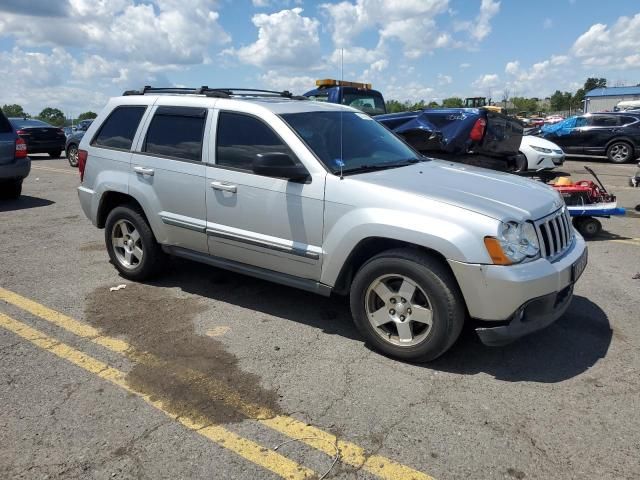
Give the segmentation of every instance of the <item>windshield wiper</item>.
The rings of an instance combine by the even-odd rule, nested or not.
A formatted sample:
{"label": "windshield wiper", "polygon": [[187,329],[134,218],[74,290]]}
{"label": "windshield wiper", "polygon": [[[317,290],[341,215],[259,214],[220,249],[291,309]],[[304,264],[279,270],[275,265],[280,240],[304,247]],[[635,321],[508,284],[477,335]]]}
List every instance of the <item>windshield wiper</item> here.
{"label": "windshield wiper", "polygon": [[[342,173],[346,175],[356,173],[362,173],[382,170],[401,167],[421,162],[426,160],[426,158],[411,158],[403,160],[378,164],[364,164],[357,167],[342,170]],[[333,173],[339,173],[339,170]]]}

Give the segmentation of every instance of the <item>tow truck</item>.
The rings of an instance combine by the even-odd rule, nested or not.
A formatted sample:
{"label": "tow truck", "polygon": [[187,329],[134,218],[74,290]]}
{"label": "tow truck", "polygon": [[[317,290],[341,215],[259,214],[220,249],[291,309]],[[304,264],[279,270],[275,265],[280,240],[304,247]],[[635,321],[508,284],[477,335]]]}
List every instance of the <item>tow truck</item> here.
{"label": "tow truck", "polygon": [[339,104],[351,106],[371,115],[387,114],[384,98],[380,92],[372,89],[371,83],[363,83],[331,79],[321,79],[316,81],[316,88],[303,95],[312,100]]}

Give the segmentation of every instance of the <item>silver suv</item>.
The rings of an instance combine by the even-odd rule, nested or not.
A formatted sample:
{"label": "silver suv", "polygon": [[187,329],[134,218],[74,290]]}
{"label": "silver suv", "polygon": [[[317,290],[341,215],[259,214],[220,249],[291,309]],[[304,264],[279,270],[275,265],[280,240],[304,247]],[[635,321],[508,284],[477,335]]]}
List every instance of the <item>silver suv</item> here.
{"label": "silver suv", "polygon": [[325,295],[348,294],[355,324],[370,344],[391,356],[414,361],[429,361],[444,353],[455,342],[467,317],[481,322],[477,330],[484,344],[500,345],[548,325],[562,315],[570,304],[574,285],[587,263],[585,240],[574,230],[561,197],[546,185],[506,174],[423,157],[372,118],[350,107],[303,100],[286,93],[208,89],[142,89],[112,99],[82,138],[78,157],[82,184],[78,189],[81,206],[96,227],[105,229],[106,244],[111,260],[123,277],[139,281],[155,273],[167,253]]}

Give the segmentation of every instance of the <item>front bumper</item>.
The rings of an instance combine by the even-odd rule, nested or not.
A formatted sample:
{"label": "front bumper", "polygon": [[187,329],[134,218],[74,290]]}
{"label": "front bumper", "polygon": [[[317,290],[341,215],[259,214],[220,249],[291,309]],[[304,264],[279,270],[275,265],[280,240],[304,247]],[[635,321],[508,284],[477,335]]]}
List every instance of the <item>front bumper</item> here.
{"label": "front bumper", "polygon": [[25,178],[29,175],[31,166],[31,161],[28,157],[15,160],[14,163],[6,164],[0,164],[0,180],[6,180],[21,179]]}
{"label": "front bumper", "polygon": [[[463,294],[469,313],[472,318],[488,322],[499,322],[497,326],[488,328],[498,328],[497,332],[505,332],[504,326],[509,327],[510,338],[514,339],[538,329],[543,328],[561,316],[568,305],[572,292],[572,267],[581,256],[586,249],[585,240],[576,232],[573,244],[562,257],[552,263],[545,259],[540,259],[523,264],[506,266],[471,264],[448,260]],[[527,325],[520,327],[516,326],[517,321]]]}

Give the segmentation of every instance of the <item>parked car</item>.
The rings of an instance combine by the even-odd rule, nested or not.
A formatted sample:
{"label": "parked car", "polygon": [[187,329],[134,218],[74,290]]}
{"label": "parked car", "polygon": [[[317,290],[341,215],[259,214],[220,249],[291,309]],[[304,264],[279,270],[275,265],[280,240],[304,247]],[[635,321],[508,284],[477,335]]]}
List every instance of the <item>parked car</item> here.
{"label": "parked car", "polygon": [[543,138],[526,134],[522,139],[520,151],[527,158],[527,170],[531,171],[550,170],[562,165],[564,162],[564,152],[559,146]]}
{"label": "parked car", "polygon": [[560,122],[564,120],[564,117],[560,115],[548,115],[544,120],[543,124],[554,124]]}
{"label": "parked car", "polygon": [[62,129],[64,133],[67,138],[73,133],[73,128],[69,126],[66,126],[62,128]]}
{"label": "parked car", "polygon": [[9,120],[20,137],[26,142],[28,154],[41,153],[48,153],[51,158],[58,158],[65,147],[65,142],[66,138],[63,130],[40,120],[11,117]]}
{"label": "parked car", "polygon": [[561,147],[567,155],[577,154],[588,155],[606,155],[612,163],[624,163],[634,160],[640,153],[640,114],[629,112],[612,112],[610,113],[591,113],[579,116],[574,116],[554,125],[546,125],[541,128],[541,136],[552,141]]}
{"label": "parked car", "polygon": [[30,171],[30,160],[27,154],[27,146],[25,142],[16,132],[12,125],[0,109],[0,197],[7,198],[17,198],[21,195],[23,179],[27,177]]}
{"label": "parked car", "polygon": [[91,124],[92,124],[93,120],[90,120],[84,120],[79,122],[72,135],[68,137],[66,141],[65,148],[66,155],[70,165],[73,167],[78,167],[78,148],[80,141]]}
{"label": "parked car", "polygon": [[562,197],[547,185],[511,175],[423,157],[382,125],[354,108],[291,98],[288,93],[250,93],[211,89],[145,89],[111,99],[80,142],[78,195],[82,209],[95,226],[105,229],[105,241],[112,263],[124,277],[138,282],[155,274],[167,253],[321,294],[349,294],[352,315],[360,331],[375,348],[401,359],[427,361],[442,355],[457,340],[467,315],[484,321],[477,331],[482,341],[495,346],[543,328],[560,317],[570,305],[574,285],[587,264],[584,239],[573,230]]}
{"label": "parked car", "polygon": [[537,117],[533,117],[535,118],[530,118],[530,122],[528,126],[531,127],[540,127],[545,124],[545,119]]}

